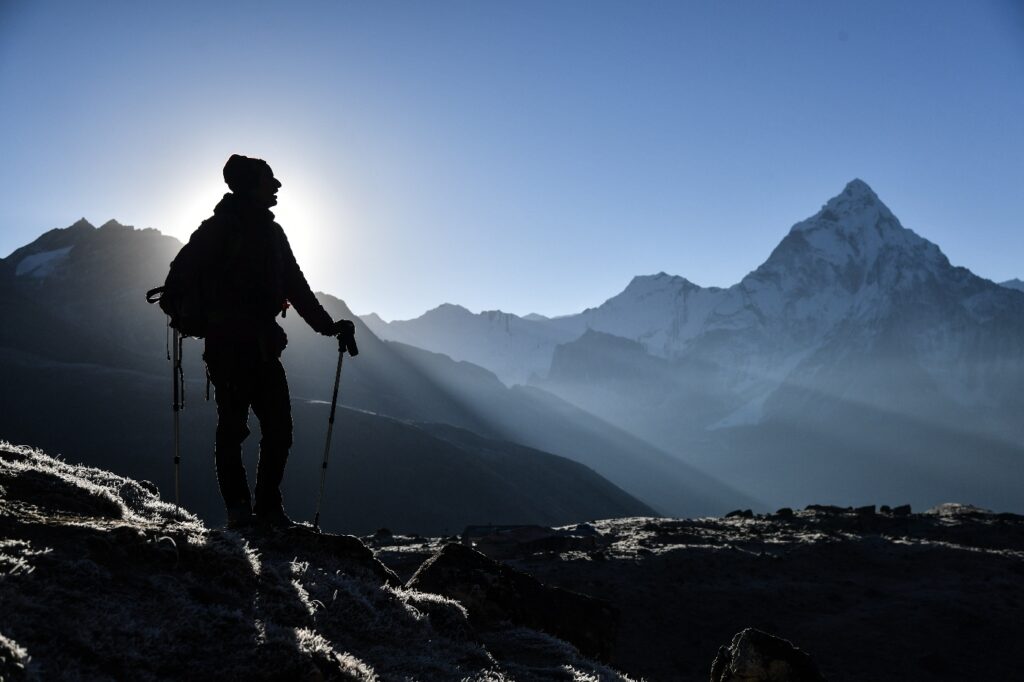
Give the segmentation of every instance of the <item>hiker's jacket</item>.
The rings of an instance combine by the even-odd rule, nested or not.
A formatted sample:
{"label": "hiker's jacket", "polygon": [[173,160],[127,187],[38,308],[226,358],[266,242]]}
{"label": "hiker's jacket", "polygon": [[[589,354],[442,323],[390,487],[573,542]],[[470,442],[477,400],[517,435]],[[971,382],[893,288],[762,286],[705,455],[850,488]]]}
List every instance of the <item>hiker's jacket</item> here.
{"label": "hiker's jacket", "polygon": [[334,321],[316,299],[296,261],[284,232],[268,208],[253,206],[230,192],[216,206],[213,216],[204,221],[175,258],[170,270],[184,277],[196,277],[202,284],[202,303],[207,323],[205,357],[209,363],[232,359],[271,359],[279,357],[287,342],[287,337],[274,318],[286,308],[286,300],[314,330],[327,336],[334,332]]}

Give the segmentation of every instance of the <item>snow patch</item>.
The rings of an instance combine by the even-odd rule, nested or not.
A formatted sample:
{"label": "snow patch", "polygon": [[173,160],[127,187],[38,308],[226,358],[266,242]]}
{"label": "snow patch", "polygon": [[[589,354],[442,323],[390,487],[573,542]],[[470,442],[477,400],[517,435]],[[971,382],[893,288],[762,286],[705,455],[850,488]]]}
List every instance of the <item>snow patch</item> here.
{"label": "snow patch", "polygon": [[69,254],[74,246],[68,246],[63,248],[36,253],[25,257],[17,265],[15,275],[20,276],[28,275],[35,278],[44,278],[53,273],[56,268]]}

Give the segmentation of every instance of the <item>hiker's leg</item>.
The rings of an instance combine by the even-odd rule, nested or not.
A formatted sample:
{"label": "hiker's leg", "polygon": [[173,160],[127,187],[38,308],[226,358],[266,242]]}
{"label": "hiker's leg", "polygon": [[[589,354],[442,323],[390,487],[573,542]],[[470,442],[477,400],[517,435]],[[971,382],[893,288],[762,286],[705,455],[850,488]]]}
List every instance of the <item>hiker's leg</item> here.
{"label": "hiker's leg", "polygon": [[245,387],[246,381],[221,368],[210,365],[211,380],[214,385],[218,416],[215,449],[216,472],[221,493],[229,513],[229,521],[233,515],[244,514],[251,508],[249,487],[245,468],[242,459],[242,443],[249,434],[247,425],[249,408],[249,396]]}
{"label": "hiker's leg", "polygon": [[261,380],[253,393],[252,408],[260,422],[262,435],[256,485],[254,511],[258,514],[275,514],[283,509],[280,487],[292,439],[292,423],[289,392],[285,372],[280,360],[264,362],[259,375]]}

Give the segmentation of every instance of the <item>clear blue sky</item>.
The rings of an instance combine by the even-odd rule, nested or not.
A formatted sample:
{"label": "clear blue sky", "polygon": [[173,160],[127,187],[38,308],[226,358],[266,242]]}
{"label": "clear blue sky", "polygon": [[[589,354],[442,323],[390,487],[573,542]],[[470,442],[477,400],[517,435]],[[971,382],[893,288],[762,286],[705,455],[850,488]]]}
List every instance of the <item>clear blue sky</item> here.
{"label": "clear blue sky", "polygon": [[996,281],[1024,275],[1024,4],[1015,0],[612,2],[315,2],[275,3],[37,2],[0,0],[0,255],[83,216],[98,225],[110,218],[186,238],[224,190],[219,171],[231,152],[265,157],[283,182],[278,215],[313,286],[340,295],[357,311],[405,319],[446,301],[480,309],[560,314],[597,304],[621,290],[633,275],[667,271],[706,285],[731,285],[764,260],[792,224],[810,215],[855,176],[866,180],[907,226],[939,244],[952,261]]}

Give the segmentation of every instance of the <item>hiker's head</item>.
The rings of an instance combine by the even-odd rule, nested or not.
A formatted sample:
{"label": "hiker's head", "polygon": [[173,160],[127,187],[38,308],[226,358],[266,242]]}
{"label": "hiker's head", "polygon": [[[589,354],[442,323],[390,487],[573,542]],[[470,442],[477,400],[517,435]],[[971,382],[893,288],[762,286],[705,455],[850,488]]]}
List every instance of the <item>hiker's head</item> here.
{"label": "hiker's head", "polygon": [[274,176],[271,168],[265,160],[236,155],[232,155],[224,166],[223,173],[225,181],[234,194],[267,207],[274,206],[277,202],[276,192],[282,185]]}

